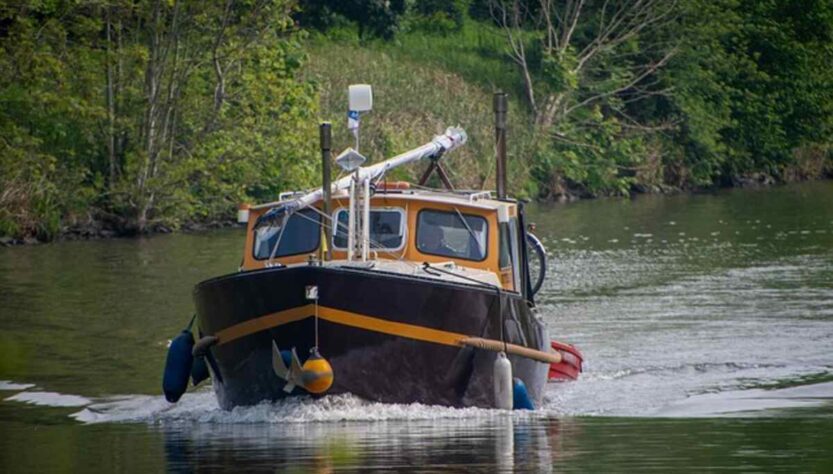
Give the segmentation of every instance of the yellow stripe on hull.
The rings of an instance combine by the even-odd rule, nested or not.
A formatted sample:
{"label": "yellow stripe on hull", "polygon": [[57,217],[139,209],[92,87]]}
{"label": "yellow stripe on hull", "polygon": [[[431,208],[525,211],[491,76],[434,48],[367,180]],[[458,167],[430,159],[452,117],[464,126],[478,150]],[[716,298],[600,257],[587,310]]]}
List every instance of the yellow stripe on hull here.
{"label": "yellow stripe on hull", "polygon": [[[462,334],[391,321],[341,310],[324,306],[319,306],[319,318],[331,322],[381,333],[434,343],[452,346],[462,346],[461,341],[470,336]],[[224,344],[251,334],[308,318],[314,315],[315,307],[312,303],[286,310],[273,313],[234,325],[219,331],[215,334],[219,339],[218,345]]]}
{"label": "yellow stripe on hull", "polygon": [[[391,321],[383,319],[323,306],[318,306],[319,318],[330,322],[385,334],[438,344],[459,347],[467,345],[495,351],[505,350],[511,354],[515,354],[545,363],[558,363],[561,359],[559,352],[545,352],[535,349],[513,344],[505,344],[500,341],[480,338],[458,333]],[[243,337],[265,330],[305,319],[314,316],[315,305],[309,304],[277,312],[234,325],[217,332],[219,346]]]}

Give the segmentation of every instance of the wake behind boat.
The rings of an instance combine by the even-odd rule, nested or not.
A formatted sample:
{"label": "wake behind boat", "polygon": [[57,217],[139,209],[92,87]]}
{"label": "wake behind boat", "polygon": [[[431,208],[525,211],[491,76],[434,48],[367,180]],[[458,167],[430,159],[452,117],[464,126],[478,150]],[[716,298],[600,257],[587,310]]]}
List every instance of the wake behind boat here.
{"label": "wake behind boat", "polygon": [[[548,378],[574,378],[581,369],[581,355],[571,346],[550,341],[546,327],[535,309],[534,296],[543,281],[546,267],[544,247],[527,229],[523,204],[505,196],[505,95],[496,95],[498,167],[497,193],[454,191],[440,160],[468,140],[464,130],[453,127],[424,145],[377,164],[362,168],[366,158],[350,147],[335,160],[347,175],[330,183],[330,125],[322,124],[323,187],[307,193],[284,193],[278,201],[242,209],[239,220],[248,222],[242,263],[238,272],[201,282],[194,290],[198,339],[195,344],[189,328],[172,342],[163,384],[167,399],[175,402],[187,388],[189,375],[195,384],[211,375],[220,406],[226,409],[303,394],[350,393],[373,401],[506,408],[530,408],[540,406]],[[429,162],[419,185],[386,181],[388,170],[418,161]],[[350,86],[350,118],[358,139],[358,112],[369,110],[372,102],[369,86]],[[434,171],[447,187],[436,191],[422,187]]]}

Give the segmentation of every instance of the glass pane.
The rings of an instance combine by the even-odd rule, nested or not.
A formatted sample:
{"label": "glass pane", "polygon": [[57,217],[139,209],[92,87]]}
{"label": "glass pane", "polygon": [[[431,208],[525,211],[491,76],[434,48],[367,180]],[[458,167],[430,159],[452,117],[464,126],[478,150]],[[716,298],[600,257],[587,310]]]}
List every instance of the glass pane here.
{"label": "glass pane", "polygon": [[401,224],[402,218],[401,212],[393,211],[371,211],[370,216],[370,230],[371,248],[378,248],[393,249],[398,248],[402,245],[403,237]]}
{"label": "glass pane", "polygon": [[[402,225],[402,212],[397,210],[375,210],[371,209],[370,216],[370,236],[372,249],[394,249],[398,248],[402,245],[404,236]],[[339,248],[346,248],[348,241],[347,231],[348,227],[348,214],[346,210],[340,210],[337,214],[336,219],[338,224],[336,233],[334,235],[334,247]]]}
{"label": "glass pane", "polygon": [[511,251],[511,256],[515,286],[516,291],[522,291],[521,274],[522,274],[520,252],[518,237],[519,225],[517,217],[511,217],[508,225],[510,236],[509,240]]}
{"label": "glass pane", "polygon": [[334,240],[334,247],[341,248],[346,248],[348,241],[348,214],[346,210],[341,210],[337,213],[336,220],[336,229],[333,240]]}
{"label": "glass pane", "polygon": [[423,253],[479,261],[485,259],[487,246],[488,228],[486,220],[482,217],[452,212],[424,210],[419,213],[417,229],[417,248]]}
{"label": "glass pane", "polygon": [[499,223],[499,230],[500,237],[499,248],[499,268],[504,269],[511,266],[511,252],[510,248],[509,223]]}
{"label": "glass pane", "polygon": [[254,251],[256,259],[265,259],[269,258],[280,235],[280,242],[275,256],[279,257],[313,252],[317,249],[320,241],[319,219],[314,210],[304,209],[292,215],[287,222],[286,228],[281,237],[282,219],[280,219],[272,225],[264,226],[255,230],[255,242]]}

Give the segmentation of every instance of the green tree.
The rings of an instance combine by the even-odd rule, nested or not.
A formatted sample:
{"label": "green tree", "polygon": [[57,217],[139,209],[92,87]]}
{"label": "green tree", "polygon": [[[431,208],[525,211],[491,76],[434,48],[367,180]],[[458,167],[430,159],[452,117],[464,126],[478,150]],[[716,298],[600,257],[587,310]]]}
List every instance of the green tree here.
{"label": "green tree", "polygon": [[679,124],[668,147],[681,149],[681,153],[670,153],[667,165],[677,173],[676,179],[698,185],[707,185],[716,182],[730,184],[751,174],[780,179],[786,170],[796,165],[795,154],[803,148],[829,145],[833,115],[833,84],[829,79],[828,66],[833,59],[832,40],[833,19],[829,2],[765,2],[723,0],[719,1],[693,1],[684,4],[678,25],[666,33],[680,39],[680,52],[666,70],[662,81],[674,91],[657,106],[669,110]]}
{"label": "green tree", "polygon": [[417,0],[414,4],[413,10],[417,14],[419,23],[423,29],[436,32],[443,33],[462,30],[464,22],[469,6],[467,0]]}
{"label": "green tree", "polygon": [[828,68],[833,62],[833,5],[825,1],[773,1],[731,0],[672,2],[650,1],[600,2],[572,0],[566,2],[506,0],[490,0],[490,12],[505,34],[509,57],[515,62],[539,138],[534,151],[534,173],[547,195],[624,193],[631,189],[701,186],[818,175],[825,166],[830,168],[829,152],[833,111],[833,85]]}
{"label": "green tree", "polygon": [[535,147],[535,172],[538,180],[545,184],[544,194],[562,195],[577,192],[593,195],[627,192],[634,181],[634,173],[643,167],[646,136],[671,127],[661,115],[636,114],[644,103],[669,92],[659,86],[658,75],[677,53],[676,43],[655,40],[676,20],[677,4],[673,1],[653,1],[595,2],[581,0],[532,2],[493,0],[490,5],[491,13],[503,31],[510,57],[517,66],[539,143]]}
{"label": "green tree", "polygon": [[390,40],[396,35],[402,15],[406,12],[406,0],[300,0],[300,10],[296,15],[301,25],[306,28],[314,28],[324,32],[331,27],[347,22],[357,25],[360,39],[375,37]]}
{"label": "green tree", "polygon": [[295,76],[305,57],[290,15],[295,4],[282,0],[228,0],[224,2],[141,1],[115,0],[111,1],[58,1],[4,8],[0,14],[4,30],[0,60],[0,101],[0,186],[0,231],[9,234],[39,234],[45,239],[59,230],[59,226],[100,219],[120,232],[142,232],[157,225],[175,226],[185,220],[215,218],[232,213],[232,204],[248,198],[272,196],[280,187],[309,185],[314,167],[306,158],[314,141],[315,90]]}

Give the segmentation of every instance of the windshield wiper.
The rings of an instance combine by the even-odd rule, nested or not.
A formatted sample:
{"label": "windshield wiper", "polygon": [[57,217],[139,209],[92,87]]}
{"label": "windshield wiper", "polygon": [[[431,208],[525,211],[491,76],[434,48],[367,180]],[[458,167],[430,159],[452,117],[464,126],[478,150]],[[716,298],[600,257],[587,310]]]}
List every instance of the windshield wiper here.
{"label": "windshield wiper", "polygon": [[459,210],[455,206],[454,209],[458,217],[465,227],[471,237],[477,244],[479,253],[478,257],[484,256],[484,249],[480,246],[482,245],[478,238],[465,219]]}

